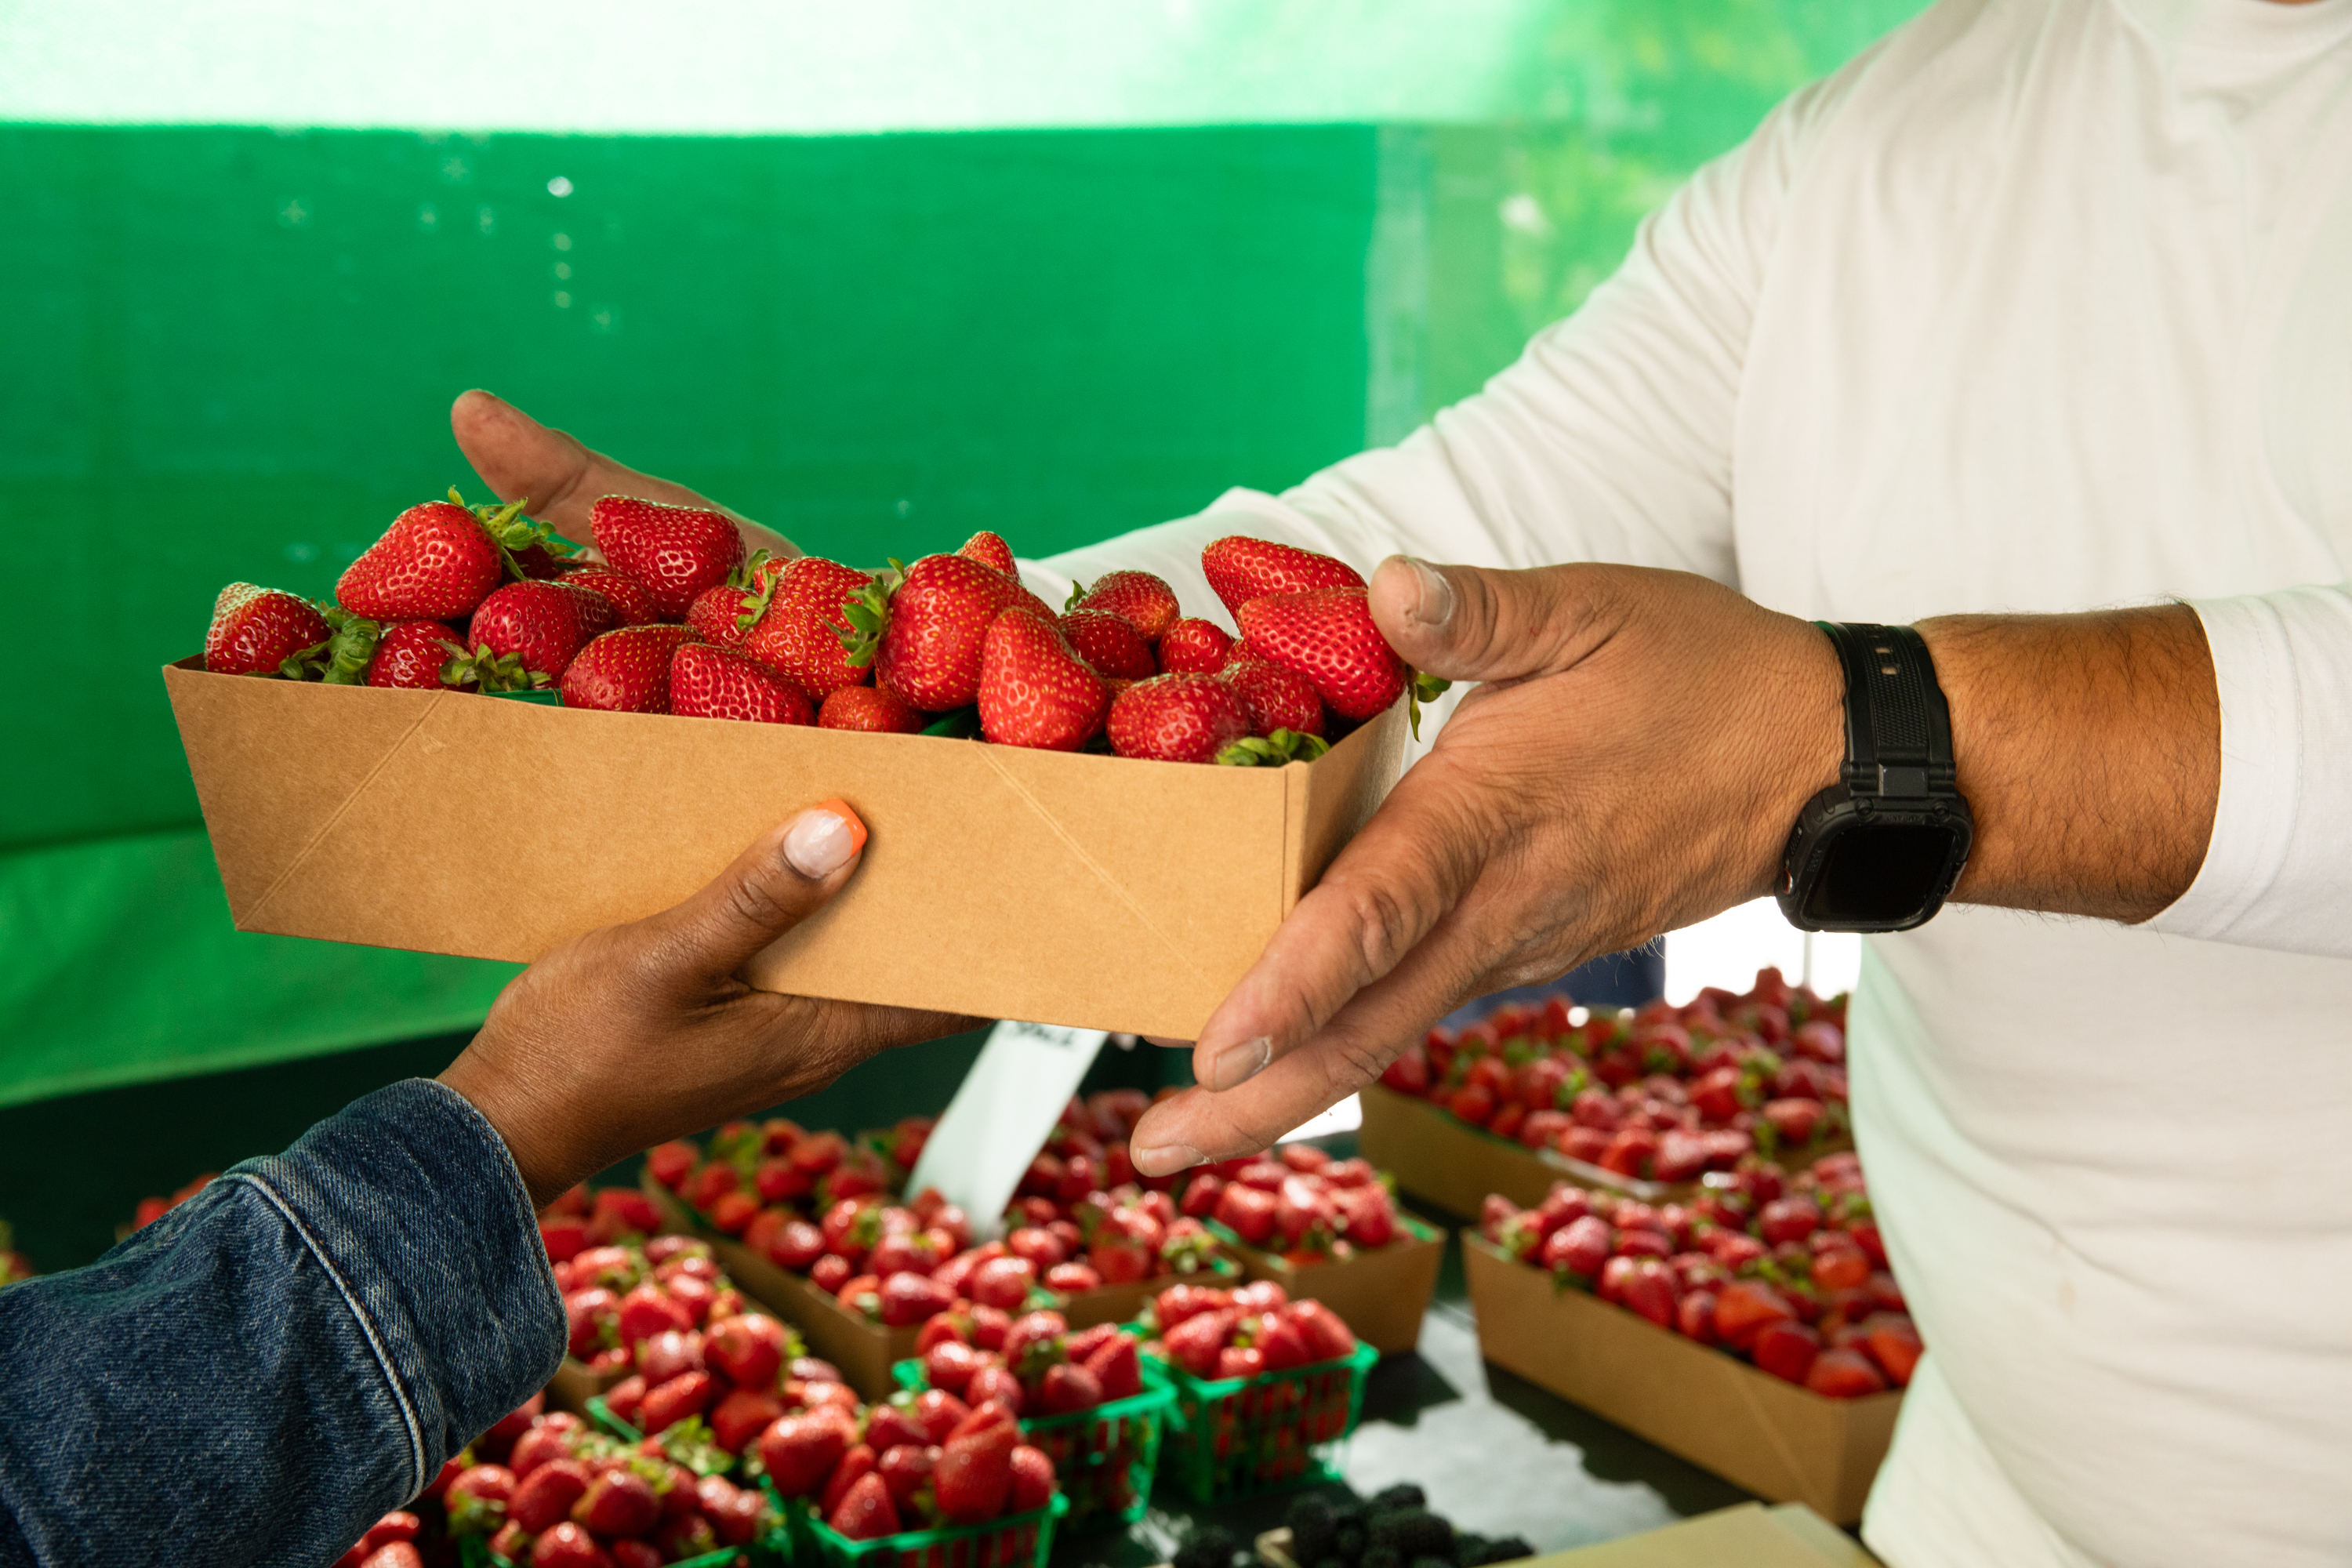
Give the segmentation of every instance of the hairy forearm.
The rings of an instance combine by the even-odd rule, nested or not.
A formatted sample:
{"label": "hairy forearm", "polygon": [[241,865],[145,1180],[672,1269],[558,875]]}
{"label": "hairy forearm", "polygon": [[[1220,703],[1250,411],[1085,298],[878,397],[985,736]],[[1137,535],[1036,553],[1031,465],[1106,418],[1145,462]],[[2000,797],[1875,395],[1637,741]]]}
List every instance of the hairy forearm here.
{"label": "hairy forearm", "polygon": [[1959,901],[2135,921],[2153,917],[2189,888],[2202,863],[2217,806],[2221,766],[2219,704],[2211,662],[2198,616],[2184,605],[2071,615],[1949,616],[1919,623],[1950,706],[1959,788],[1970,803],[1976,824],[1974,850],[1952,897]]}

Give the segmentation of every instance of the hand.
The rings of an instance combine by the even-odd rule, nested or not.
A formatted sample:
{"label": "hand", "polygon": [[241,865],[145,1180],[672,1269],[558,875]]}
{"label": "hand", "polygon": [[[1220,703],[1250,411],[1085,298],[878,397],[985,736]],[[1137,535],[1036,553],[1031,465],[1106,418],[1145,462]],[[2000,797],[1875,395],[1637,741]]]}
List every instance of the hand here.
{"label": "hand", "polygon": [[589,448],[570,435],[546,427],[489,392],[478,389],[463,393],[451,406],[451,424],[457,442],[479,476],[501,500],[528,500],[528,515],[549,523],[562,535],[585,546],[593,541],[589,520],[593,501],[605,495],[617,494],[717,510],[735,521],[749,550],[764,549],[775,556],[794,557],[802,552],[783,537],[684,487],[630,469]]}
{"label": "hand", "polygon": [[440,1079],[473,1102],[501,1133],[538,1205],[632,1152],[820,1089],[880,1049],[976,1026],[979,1021],[950,1015],[822,1001],[755,990],[737,975],[743,963],[826,903],[856,870],[866,833],[848,806],[830,801],[771,831],[685,903],[644,920],[588,932],[541,958],[505,988],[478,1034]]}
{"label": "hand", "polygon": [[1392,556],[1373,575],[1370,605],[1385,637],[1412,666],[1456,681],[1476,681],[1434,742],[1281,926],[1258,962],[1211,1017],[1194,1048],[1195,1088],[1153,1107],[1134,1133],[1135,1164],[1148,1175],[1257,1150],[1371,1079],[1438,1017],[1474,995],[1554,978],[1591,957],[1633,947],[1771,890],[1786,837],[1806,800],[1835,781],[1843,752],[1843,672],[1820,630],[1694,574],[1627,567],[1577,564],[1516,573],[1440,566]]}

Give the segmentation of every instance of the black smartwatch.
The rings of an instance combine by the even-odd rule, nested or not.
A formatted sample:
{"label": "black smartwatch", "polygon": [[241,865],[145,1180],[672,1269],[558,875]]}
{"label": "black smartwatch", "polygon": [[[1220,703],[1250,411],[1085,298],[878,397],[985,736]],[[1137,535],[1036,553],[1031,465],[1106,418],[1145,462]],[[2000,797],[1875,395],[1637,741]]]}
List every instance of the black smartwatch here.
{"label": "black smartwatch", "polygon": [[1845,673],[1845,757],[1839,782],[1807,803],[1787,843],[1777,898],[1789,922],[1806,931],[1882,932],[1915,929],[1937,914],[1967,863],[1974,828],[1969,804],[1957,789],[1948,709],[1924,641],[1912,627],[1817,622],[1839,653]]}

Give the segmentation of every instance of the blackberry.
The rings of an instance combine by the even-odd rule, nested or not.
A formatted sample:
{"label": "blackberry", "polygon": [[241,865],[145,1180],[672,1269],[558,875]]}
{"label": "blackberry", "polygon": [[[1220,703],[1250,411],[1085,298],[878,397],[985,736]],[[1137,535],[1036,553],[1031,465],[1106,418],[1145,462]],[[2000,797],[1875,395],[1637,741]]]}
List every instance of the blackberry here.
{"label": "blackberry", "polygon": [[1241,1550],[1241,1543],[1231,1532],[1214,1526],[1205,1526],[1197,1530],[1174,1556],[1171,1568],[1233,1568],[1234,1559]]}
{"label": "blackberry", "polygon": [[1360,1568],[1404,1568],[1404,1561],[1394,1550],[1383,1547],[1370,1547],[1365,1552],[1361,1559]]}
{"label": "blackberry", "polygon": [[1445,1520],[1416,1506],[1372,1513],[1368,1530],[1368,1539],[1372,1549],[1387,1548],[1408,1562],[1420,1557],[1451,1557],[1454,1549],[1453,1528]]}
{"label": "blackberry", "polygon": [[1368,1543],[1366,1531],[1360,1522],[1341,1523],[1335,1531],[1333,1548],[1335,1554],[1346,1562],[1352,1563],[1359,1563],[1364,1557]]}
{"label": "blackberry", "polygon": [[1332,1555],[1338,1529],[1330,1503],[1321,1496],[1310,1494],[1297,1498],[1286,1510],[1286,1521],[1292,1533],[1290,1554],[1296,1563],[1315,1563]]}
{"label": "blackberry", "polygon": [[1491,1544],[1487,1538],[1471,1531],[1456,1531],[1452,1561],[1456,1568],[1476,1568],[1486,1560],[1481,1555]]}
{"label": "blackberry", "polygon": [[1391,1486],[1374,1495],[1366,1504],[1367,1512],[1390,1511],[1403,1510],[1426,1510],[1427,1499],[1424,1489],[1417,1484],[1407,1482]]}

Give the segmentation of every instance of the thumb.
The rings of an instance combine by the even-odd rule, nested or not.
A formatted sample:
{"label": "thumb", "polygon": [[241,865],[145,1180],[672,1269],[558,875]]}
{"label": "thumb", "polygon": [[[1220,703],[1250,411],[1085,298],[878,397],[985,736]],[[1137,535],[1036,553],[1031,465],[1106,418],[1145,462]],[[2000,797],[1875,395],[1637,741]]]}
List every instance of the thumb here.
{"label": "thumb", "polygon": [[1454,681],[1496,681],[1523,678],[1574,665],[1604,637],[1610,595],[1605,570],[1575,564],[1514,571],[1433,563],[1394,554],[1379,563],[1369,586],[1369,605],[1377,626],[1400,657],[1419,670]]}
{"label": "thumb", "polygon": [[835,798],[808,809],[763,836],[701,889],[673,908],[640,922],[657,965],[688,981],[719,981],[735,974],[748,961],[822,907],[844,886],[857,864],[867,837],[864,823],[846,804]]}

